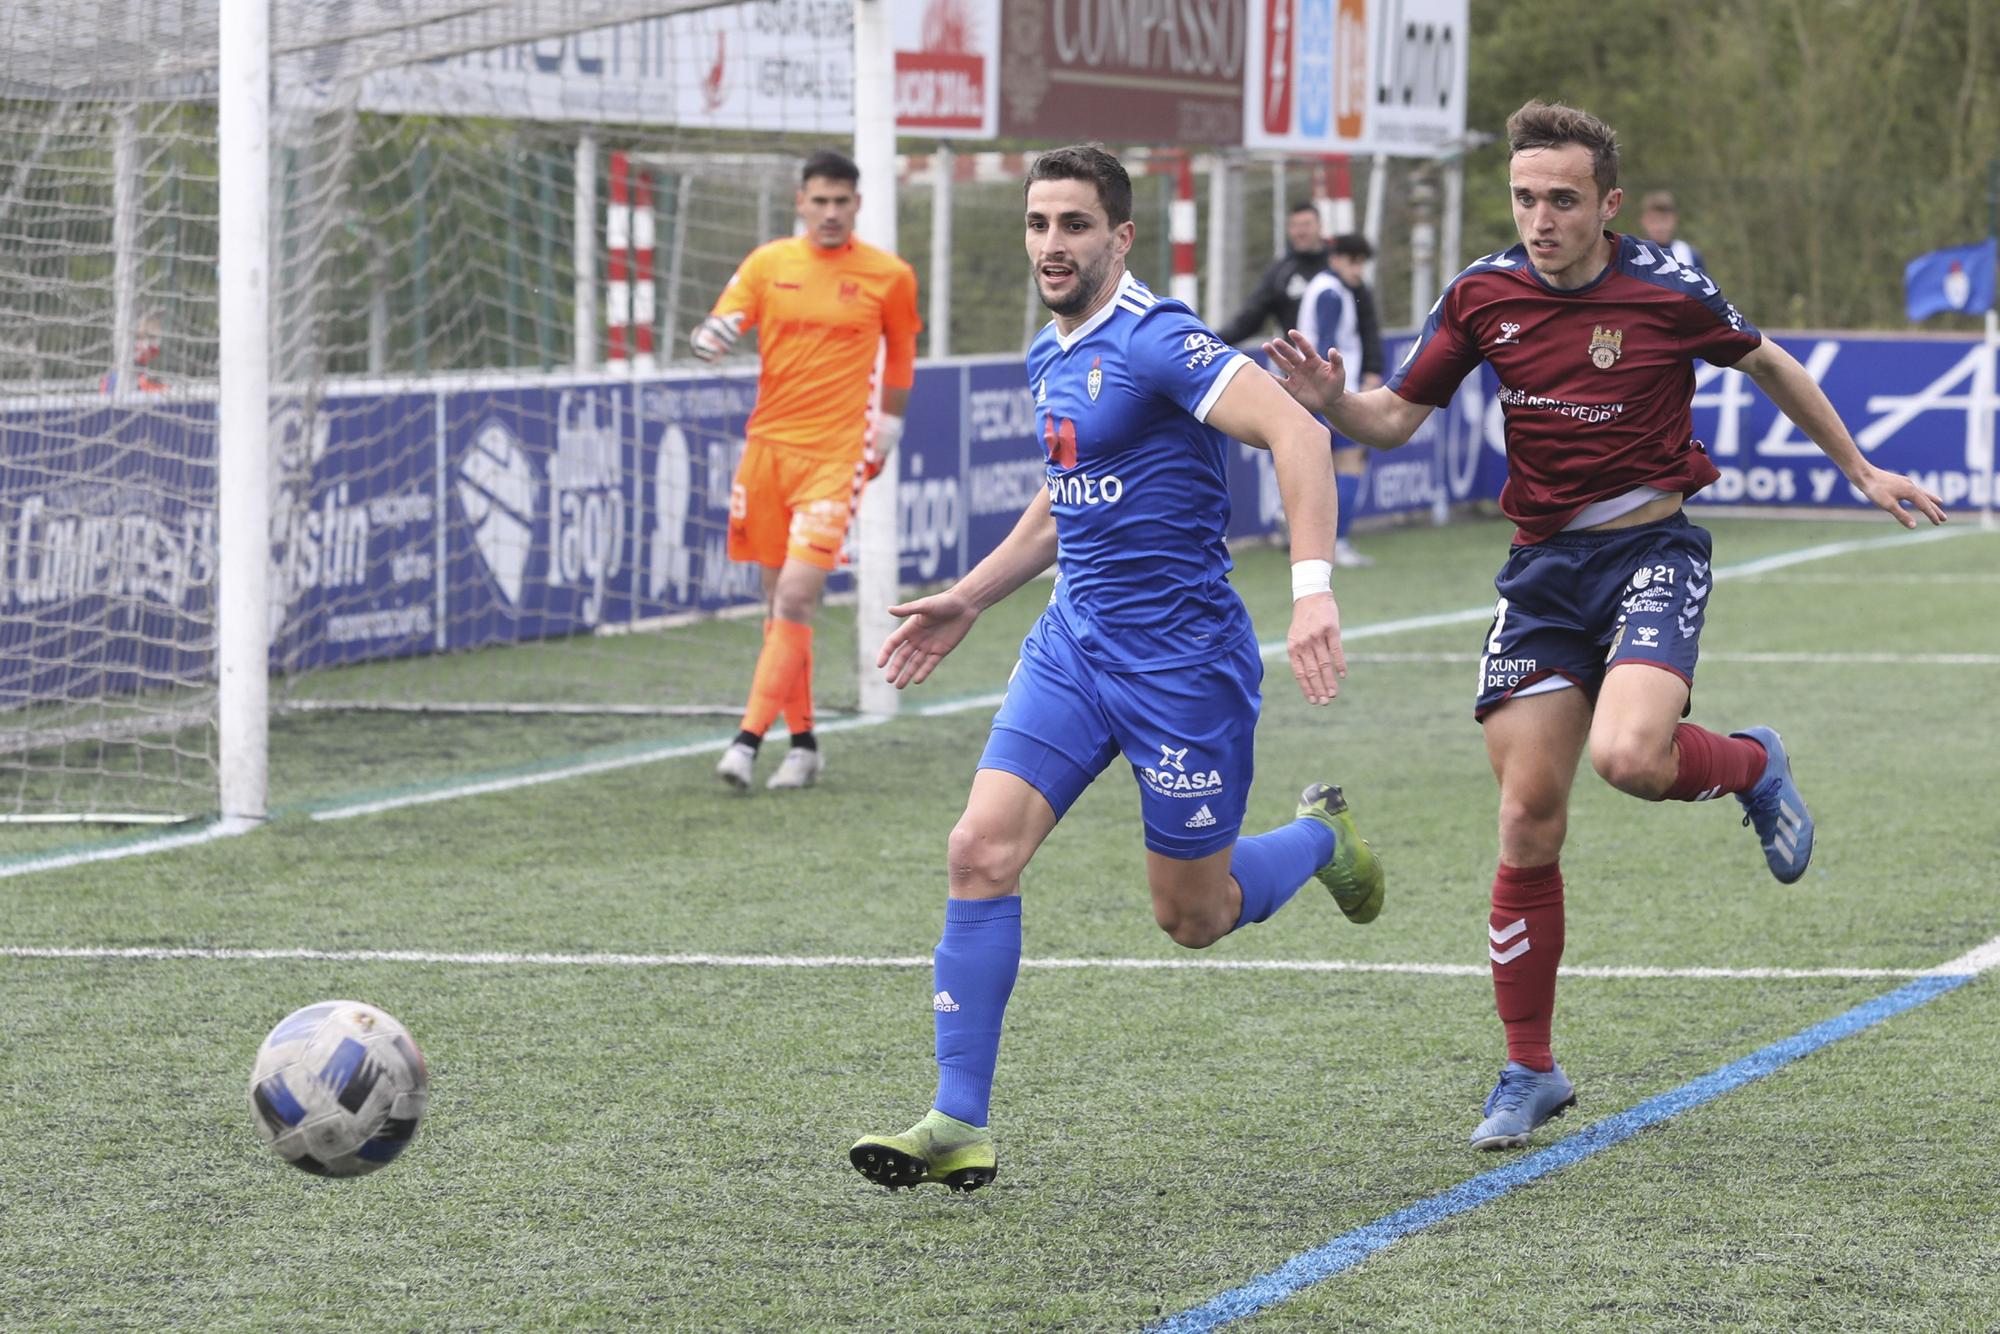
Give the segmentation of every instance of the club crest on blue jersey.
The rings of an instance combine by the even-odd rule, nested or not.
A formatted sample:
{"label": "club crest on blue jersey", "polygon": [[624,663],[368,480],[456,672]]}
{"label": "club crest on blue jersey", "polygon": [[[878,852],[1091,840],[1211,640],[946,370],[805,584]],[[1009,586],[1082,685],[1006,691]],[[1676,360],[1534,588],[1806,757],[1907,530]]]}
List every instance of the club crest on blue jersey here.
{"label": "club crest on blue jersey", "polygon": [[1610,369],[1619,359],[1622,354],[1622,330],[1594,326],[1588,350],[1590,360],[1598,369]]}
{"label": "club crest on blue jersey", "polygon": [[1103,375],[1101,368],[1101,357],[1094,357],[1086,381],[1086,389],[1088,397],[1093,403],[1098,399],[1102,387]]}

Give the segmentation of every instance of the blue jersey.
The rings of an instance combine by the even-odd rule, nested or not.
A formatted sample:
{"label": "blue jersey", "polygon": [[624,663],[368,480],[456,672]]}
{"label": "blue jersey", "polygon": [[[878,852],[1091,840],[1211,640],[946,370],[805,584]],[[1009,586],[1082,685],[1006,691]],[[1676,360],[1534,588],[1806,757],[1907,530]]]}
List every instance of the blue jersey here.
{"label": "blue jersey", "polygon": [[1228,438],[1204,421],[1231,379],[1252,363],[1225,344],[1179,301],[1163,300],[1126,273],[1113,300],[1068,336],[1047,325],[1031,344],[1026,363],[1047,458],[1046,478],[1059,540],[1057,589],[1047,614],[1091,662],[1119,671],[1149,671],[1216,657],[1252,632],[1247,612],[1226,577],[1233,566],[1225,543],[1230,504],[1225,465]]}

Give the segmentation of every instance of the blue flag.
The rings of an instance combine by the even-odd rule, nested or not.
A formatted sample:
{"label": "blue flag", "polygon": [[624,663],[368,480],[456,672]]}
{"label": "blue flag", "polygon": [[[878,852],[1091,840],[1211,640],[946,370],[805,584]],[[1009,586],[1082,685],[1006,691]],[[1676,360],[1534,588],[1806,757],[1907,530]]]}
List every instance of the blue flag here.
{"label": "blue flag", "polygon": [[1909,320],[1919,321],[1939,312],[1982,313],[1992,308],[1995,300],[1996,241],[1992,238],[1975,244],[1932,251],[1908,262],[1905,272],[1906,307]]}

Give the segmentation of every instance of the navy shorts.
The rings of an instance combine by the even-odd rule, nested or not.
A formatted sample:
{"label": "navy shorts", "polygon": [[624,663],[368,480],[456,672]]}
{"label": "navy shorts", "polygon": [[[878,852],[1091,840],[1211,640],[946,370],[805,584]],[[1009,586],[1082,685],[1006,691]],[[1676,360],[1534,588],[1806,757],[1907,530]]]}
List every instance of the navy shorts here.
{"label": "navy shorts", "polygon": [[1059,818],[1120,752],[1129,761],[1139,788],[1146,848],[1166,856],[1190,861],[1230,847],[1240,831],[1254,770],[1254,733],[1261,705],[1262,659],[1253,634],[1212,658],[1176,667],[1143,672],[1110,672],[1090,662],[1045,614],[1028,634],[977,767],[1011,772],[1038,789]]}
{"label": "navy shorts", "polygon": [[1712,586],[1710,534],[1679,512],[1652,523],[1620,529],[1556,534],[1540,544],[1515,546],[1494,584],[1499,597],[1480,661],[1475,717],[1482,717],[1507,698],[1558,688],[1565,681],[1585,690],[1594,698],[1610,665],[1643,661],[1673,672],[1692,686],[1708,596]]}

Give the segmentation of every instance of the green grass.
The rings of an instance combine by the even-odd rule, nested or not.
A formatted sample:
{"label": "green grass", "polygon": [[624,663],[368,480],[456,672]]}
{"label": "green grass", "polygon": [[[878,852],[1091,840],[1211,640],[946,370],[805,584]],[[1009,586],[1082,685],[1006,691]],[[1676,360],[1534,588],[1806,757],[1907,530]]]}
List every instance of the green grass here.
{"label": "green grass", "polygon": [[[1502,1053],[1481,976],[1026,968],[1016,989],[994,1098],[1000,1179],[973,1197],[877,1191],[845,1165],[850,1140],[914,1120],[932,1089],[928,969],[0,958],[0,1324],[10,1329],[1138,1329],[1504,1161],[1462,1147]],[[728,734],[727,721],[395,723],[351,717],[286,721],[272,756],[280,818],[247,838],[0,880],[0,945],[924,957],[938,935],[944,853],[991,711],[981,708],[829,734],[826,785],[810,794],[726,794],[701,755],[330,823],[307,811],[370,794]],[[2000,1176],[2000,1000],[1984,979],[1384,1251],[1249,1323],[1254,1329],[1988,1328],[2000,1303],[1990,1192]],[[1888,525],[1715,519],[1718,568],[1832,541],[1883,544],[1718,587],[1693,720],[1783,729],[1822,832],[1812,871],[1794,888],[1773,883],[1734,803],[1645,806],[1580,774],[1567,850],[1569,965],[1926,969],[2000,935],[1990,794],[2000,788],[1994,664],[1909,661],[1910,655],[2000,655],[2000,535],[1903,544]],[[1248,826],[1280,822],[1309,778],[1342,781],[1391,874],[1383,918],[1356,929],[1312,886],[1270,922],[1189,956],[1151,924],[1131,780],[1112,771],[1085,795],[1030,868],[1024,891],[1028,957],[1480,963],[1493,854],[1494,792],[1468,702],[1481,623],[1355,639],[1341,700],[1316,711],[1272,663]],[[408,1023],[431,1061],[434,1101],[411,1151],[370,1179],[325,1183],[287,1168],[258,1147],[244,1092],[257,1041],[290,1008],[340,994],[371,1000]],[[1543,1144],[1892,989],[1894,979],[1570,978],[1560,992],[1556,1043],[1582,1101]],[[1369,535],[1381,565],[1336,581],[1347,629],[1487,605],[1506,531],[1484,523]],[[994,611],[912,705],[995,691],[1041,599],[1030,590]],[[1238,578],[1266,640],[1283,634],[1283,554],[1245,552]],[[1743,655],[1902,654],[1901,662],[1750,661]],[[44,830],[0,856],[57,846]]]}

